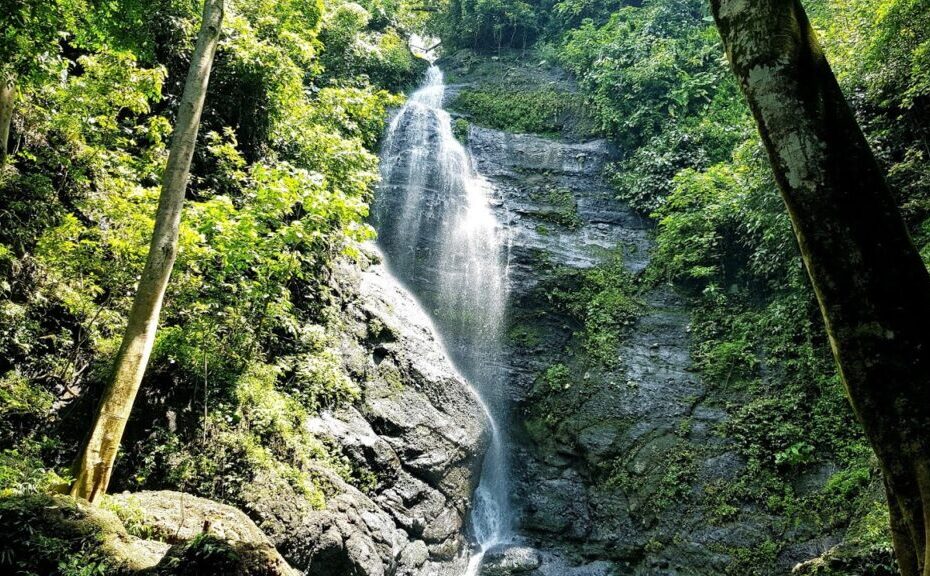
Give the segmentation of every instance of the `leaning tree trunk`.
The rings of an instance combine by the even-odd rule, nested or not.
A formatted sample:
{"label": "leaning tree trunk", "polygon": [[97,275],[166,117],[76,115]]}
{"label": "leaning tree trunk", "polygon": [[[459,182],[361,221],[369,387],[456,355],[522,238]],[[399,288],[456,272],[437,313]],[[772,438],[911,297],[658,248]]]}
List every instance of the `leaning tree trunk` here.
{"label": "leaning tree trunk", "polygon": [[144,373],[154,342],[162,302],[177,253],[180,217],[208,82],[223,17],[223,0],[205,0],[202,22],[179,109],[156,216],[155,227],[144,270],[140,279],[111,380],[102,397],[95,423],[86,445],[75,464],[75,481],[71,488],[71,495],[94,502],[105,493],[122,436]]}
{"label": "leaning tree trunk", "polygon": [[854,410],[880,462],[888,496],[894,546],[902,576],[930,576],[927,539],[930,520],[930,277],[911,241],[880,169],[842,94],[798,0],[711,0],[713,13],[733,69],[748,100],[766,148],[822,312],[839,372]]}
{"label": "leaning tree trunk", "polygon": [[15,82],[13,76],[10,75],[5,77],[0,76],[0,167],[4,166],[8,157],[8,151],[10,130],[13,113],[15,94]]}

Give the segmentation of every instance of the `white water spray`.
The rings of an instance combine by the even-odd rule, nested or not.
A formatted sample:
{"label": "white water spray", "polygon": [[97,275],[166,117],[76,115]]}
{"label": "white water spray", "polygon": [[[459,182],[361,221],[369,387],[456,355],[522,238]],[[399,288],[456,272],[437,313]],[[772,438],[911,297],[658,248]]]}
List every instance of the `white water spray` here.
{"label": "white water spray", "polygon": [[380,242],[392,270],[428,307],[456,366],[482,396],[491,417],[492,436],[473,501],[470,524],[477,550],[470,560],[467,575],[477,574],[484,552],[495,545],[509,541],[512,536],[512,513],[509,499],[510,485],[504,433],[508,418],[501,342],[508,293],[507,237],[490,208],[490,184],[475,172],[467,152],[453,134],[451,118],[442,107],[445,89],[441,70],[431,65],[424,85],[412,95],[390,123],[382,153],[382,182],[372,211]]}

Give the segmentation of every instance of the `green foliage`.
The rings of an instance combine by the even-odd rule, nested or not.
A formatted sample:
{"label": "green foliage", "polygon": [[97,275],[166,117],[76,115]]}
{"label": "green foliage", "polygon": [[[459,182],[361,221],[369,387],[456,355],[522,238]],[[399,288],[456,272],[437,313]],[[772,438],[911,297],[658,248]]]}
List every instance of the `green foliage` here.
{"label": "green foliage", "polygon": [[[379,176],[375,150],[389,109],[403,100],[392,91],[412,81],[425,67],[405,46],[410,18],[405,4],[390,1],[355,4],[314,0],[229,1],[206,102],[180,232],[180,249],[161,315],[157,339],[116,470],[113,488],[178,488],[237,504],[268,494],[292,494],[309,509],[324,506],[333,471],[351,482],[372,484],[305,429],[304,422],[319,411],[358,400],[360,387],[341,362],[336,336],[342,295],[334,292],[336,261],[357,258],[359,243],[374,236],[365,221],[372,189]],[[183,0],[88,2],[80,0],[14,3],[0,37],[4,74],[16,73],[19,95],[15,105],[13,154],[0,175],[0,438],[9,448],[0,459],[0,492],[20,494],[46,489],[60,481],[53,470],[72,459],[118,348],[137,278],[145,259],[172,127],[199,19],[199,4]],[[47,437],[71,437],[70,443],[47,443]]]}
{"label": "green foliage", "polygon": [[182,549],[172,551],[167,559],[160,563],[155,573],[160,574],[186,573],[199,574],[233,574],[241,571],[241,557],[235,548],[227,541],[207,533],[200,533],[184,545]]}
{"label": "green foliage", "polygon": [[50,451],[56,447],[55,442],[48,439],[35,440],[30,438],[25,438],[16,443],[16,447],[0,451],[0,499],[11,497],[27,496],[47,492],[63,484],[66,480],[44,464],[42,457],[44,452]]}
{"label": "green foliage", "polygon": [[202,425],[200,434],[181,436],[166,431],[144,441],[137,449],[140,457],[135,458],[133,485],[166,485],[243,506],[254,491],[278,490],[281,497],[294,493],[309,508],[322,508],[331,489],[330,482],[318,473],[321,468],[333,470],[349,482],[356,481],[348,464],[307,430],[305,424],[310,415],[305,403],[314,386],[325,392],[337,385],[349,386],[338,393],[353,399],[358,389],[340,372],[334,380],[284,381],[280,366],[253,363],[234,382],[229,396],[219,396]]}
{"label": "green foliage", "polygon": [[541,377],[545,385],[553,392],[557,392],[564,389],[568,389],[571,385],[572,381],[572,376],[568,367],[563,364],[559,363],[548,367]]}
{"label": "green foliage", "polygon": [[536,0],[450,0],[441,11],[436,12],[431,22],[432,28],[438,32],[446,44],[452,47],[469,48],[488,51],[505,47],[524,48],[536,39],[544,24],[544,16]]}
{"label": "green foliage", "polygon": [[48,391],[30,386],[28,379],[18,372],[11,371],[0,377],[0,420],[5,424],[10,424],[13,419],[25,417],[40,417],[51,410],[54,398]]}
{"label": "green foliage", "polygon": [[105,544],[112,528],[105,520],[89,513],[70,499],[49,497],[45,495],[32,495],[21,497],[0,497],[0,532],[5,536],[0,546],[0,568],[29,576],[94,576],[120,573],[106,551]]}
{"label": "green foliage", "polygon": [[721,551],[731,556],[732,562],[728,564],[725,574],[735,576],[761,576],[767,573],[767,567],[775,565],[781,546],[778,542],[767,540],[760,545],[751,548],[729,547],[719,547]]}
{"label": "green foliage", "polygon": [[729,73],[719,59],[716,31],[703,19],[705,6],[696,0],[649,1],[641,7],[626,6],[614,13],[607,24],[600,26],[589,20],[566,34],[559,52],[560,61],[579,76],[581,84],[605,130],[629,148],[638,146],[661,131],[668,123],[701,112],[711,102],[718,87],[729,82]]}
{"label": "green foliage", "polygon": [[155,529],[151,524],[146,522],[145,512],[133,496],[128,501],[124,503],[111,498],[110,496],[105,496],[99,506],[103,509],[114,513],[124,526],[128,534],[146,540],[164,540],[171,535],[157,534]]}
{"label": "green foliage", "polygon": [[412,55],[395,23],[373,29],[378,24],[377,17],[373,20],[371,11],[356,3],[348,2],[339,5],[326,16],[320,38],[325,46],[322,62],[326,72],[326,76],[344,85],[346,78],[361,77],[376,85],[397,89],[408,87],[425,69],[425,61],[417,59]]}
{"label": "green foliage", "polygon": [[535,216],[551,223],[570,228],[577,228],[583,224],[578,211],[577,201],[571,190],[564,188],[556,188],[547,186],[530,192],[530,198],[543,209],[536,212]]}
{"label": "green foliage", "polygon": [[463,143],[467,143],[470,123],[463,118],[456,118],[453,123],[452,128],[454,136]]}
{"label": "green foliage", "polygon": [[551,89],[541,89],[529,90],[500,87],[494,88],[464,89],[457,94],[450,107],[465,114],[477,124],[517,133],[532,133],[546,135],[558,135],[574,117],[584,115],[584,106],[580,98],[576,95]]}
{"label": "green foliage", "polygon": [[691,498],[692,486],[697,474],[697,453],[685,443],[674,443],[668,446],[664,446],[661,457],[645,466],[641,463],[632,462],[630,456],[622,456],[604,465],[605,478],[601,481],[603,486],[621,491],[633,500],[633,512],[641,518],[653,517],[671,507],[683,507]]}
{"label": "green foliage", "polygon": [[606,263],[583,271],[566,270],[558,274],[548,296],[558,309],[564,312],[582,326],[580,333],[582,348],[590,359],[602,365],[613,366],[619,361],[617,353],[625,332],[634,322],[642,307],[636,295],[637,291],[633,276],[624,266],[622,254],[614,254]]}
{"label": "green foliage", "polygon": [[659,207],[671,191],[671,184],[677,172],[688,167],[698,168],[727,159],[734,143],[747,134],[747,116],[731,74],[722,60],[716,31],[706,16],[704,3],[693,0],[648,1],[640,6],[625,6],[613,13],[607,22],[587,20],[556,39],[556,58],[577,76],[585,96],[601,129],[619,143],[624,156],[615,164],[611,179],[620,196],[638,209],[648,212]]}

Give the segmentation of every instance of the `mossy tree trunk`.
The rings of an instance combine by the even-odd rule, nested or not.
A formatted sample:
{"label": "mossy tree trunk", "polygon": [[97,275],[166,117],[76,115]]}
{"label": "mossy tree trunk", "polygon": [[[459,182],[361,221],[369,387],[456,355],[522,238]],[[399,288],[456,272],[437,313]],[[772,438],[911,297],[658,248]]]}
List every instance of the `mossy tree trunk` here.
{"label": "mossy tree trunk", "polygon": [[177,252],[181,212],[213,59],[219,39],[223,13],[223,0],[205,0],[202,22],[179,108],[158,206],[154,230],[144,270],[140,279],[112,376],[101,400],[93,429],[74,467],[75,481],[70,489],[72,495],[95,503],[106,491],[121,439],[152,350],[162,303]]}
{"label": "mossy tree trunk", "polygon": [[8,156],[8,151],[10,132],[13,114],[15,95],[16,91],[15,86],[15,81],[13,75],[4,75],[0,74],[0,167],[5,166]]}
{"label": "mossy tree trunk", "polygon": [[930,520],[930,277],[908,234],[883,175],[818,44],[799,0],[711,0],[712,10],[733,69],[748,100],[766,148],[823,315],[838,369],[854,410],[880,462],[888,495],[895,552],[903,576],[930,576],[927,539]]}

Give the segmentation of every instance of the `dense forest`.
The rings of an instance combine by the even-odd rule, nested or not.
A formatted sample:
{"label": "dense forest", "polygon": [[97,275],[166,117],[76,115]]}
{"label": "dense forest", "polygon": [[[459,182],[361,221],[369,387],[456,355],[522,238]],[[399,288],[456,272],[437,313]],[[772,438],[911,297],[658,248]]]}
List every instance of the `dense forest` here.
{"label": "dense forest", "polygon": [[[721,0],[415,0],[9,0],[0,30],[0,572],[33,575],[151,574],[474,575],[740,574],[925,575],[930,461],[924,323],[930,311],[930,3],[926,0],[820,0],[744,3]],[[511,240],[502,243],[511,287],[494,363],[505,367],[499,396],[472,382],[488,375],[464,367],[465,348],[492,332],[486,316],[448,309],[463,302],[428,276],[441,246],[429,244],[427,227],[392,244],[390,219],[433,219],[471,181],[487,184],[489,213]],[[484,462],[510,467],[505,528],[482,542],[481,461],[499,442],[510,458]],[[430,166],[451,157],[480,175],[463,184],[433,184]],[[437,200],[426,209],[383,200],[397,188],[415,186]],[[786,64],[787,88],[758,78],[768,61]],[[807,125],[823,140],[791,156]],[[447,123],[465,160],[443,140]],[[427,135],[406,148],[402,130]],[[394,163],[408,170],[402,183],[390,171]],[[657,374],[659,360],[681,368]],[[663,403],[683,410],[658,416]],[[609,402],[643,407],[626,413]]]}

